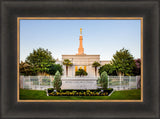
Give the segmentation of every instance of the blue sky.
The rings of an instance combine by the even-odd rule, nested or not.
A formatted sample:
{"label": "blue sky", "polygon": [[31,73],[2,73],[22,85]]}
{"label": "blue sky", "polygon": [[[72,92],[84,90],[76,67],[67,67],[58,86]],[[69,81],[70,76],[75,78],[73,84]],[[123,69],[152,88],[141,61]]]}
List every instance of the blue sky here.
{"label": "blue sky", "polygon": [[100,54],[100,59],[103,60],[111,60],[113,55],[116,51],[121,49],[123,48],[128,49],[135,59],[140,58],[141,54],[140,55],[141,47],[140,40],[141,36],[140,27],[140,20],[20,20],[20,60],[25,61],[26,57],[34,50],[32,49],[36,49],[40,47],[46,49],[47,49],[52,52],[52,54],[53,58],[58,59],[56,58],[62,59],[61,55],[64,54],[74,54],[78,53],[79,42],[80,28],[82,28],[83,41],[84,53],[87,54]]}

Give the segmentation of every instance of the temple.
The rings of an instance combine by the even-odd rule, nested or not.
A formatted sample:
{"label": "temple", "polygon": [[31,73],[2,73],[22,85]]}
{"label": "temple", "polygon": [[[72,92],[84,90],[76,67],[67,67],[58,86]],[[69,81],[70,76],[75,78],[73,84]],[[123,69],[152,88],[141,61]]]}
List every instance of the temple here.
{"label": "temple", "polygon": [[[73,64],[72,66],[68,67],[68,77],[73,77],[75,76],[75,72],[80,68],[85,70],[88,74],[87,77],[95,77],[95,69],[96,68],[92,67],[93,62],[97,61],[98,62],[102,65],[110,63],[110,61],[102,61],[100,60],[100,56],[99,54],[93,55],[89,55],[84,53],[83,43],[82,28],[80,28],[79,44],[78,53],[74,55],[75,54],[71,55],[62,55],[62,60],[61,62],[57,61],[58,64],[58,62],[63,65],[64,72],[63,73],[64,76],[66,76],[66,70],[65,66],[66,68],[65,64],[64,66],[62,62],[65,60],[63,59],[69,59]],[[98,69],[96,73],[97,75],[98,73]]]}

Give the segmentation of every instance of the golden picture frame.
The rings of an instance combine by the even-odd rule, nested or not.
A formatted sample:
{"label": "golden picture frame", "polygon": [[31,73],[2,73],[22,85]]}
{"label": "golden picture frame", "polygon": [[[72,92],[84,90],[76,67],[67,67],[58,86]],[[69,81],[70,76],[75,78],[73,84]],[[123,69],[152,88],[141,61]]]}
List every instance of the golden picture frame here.
{"label": "golden picture frame", "polygon": [[18,76],[17,81],[17,101],[20,102],[143,102],[143,17],[18,17],[17,20],[17,47],[18,45],[17,50],[17,55],[18,53],[19,55],[20,49],[19,50],[20,43],[19,45],[20,39],[20,20],[140,20],[141,22],[141,27],[140,25],[141,29],[141,62],[142,60],[141,65],[141,99],[139,100],[20,100],[19,97],[19,60],[20,56],[18,55],[17,58],[17,78]]}

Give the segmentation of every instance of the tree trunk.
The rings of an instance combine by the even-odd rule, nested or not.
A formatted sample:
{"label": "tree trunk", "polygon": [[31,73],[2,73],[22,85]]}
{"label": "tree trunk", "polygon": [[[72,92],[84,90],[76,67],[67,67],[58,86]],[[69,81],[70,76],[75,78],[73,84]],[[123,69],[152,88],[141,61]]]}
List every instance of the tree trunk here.
{"label": "tree trunk", "polygon": [[119,75],[117,76],[124,76],[124,73],[120,72],[116,73]]}
{"label": "tree trunk", "polygon": [[66,75],[68,78],[68,66],[66,66]]}
{"label": "tree trunk", "polygon": [[97,68],[95,66],[95,75],[97,78]]}

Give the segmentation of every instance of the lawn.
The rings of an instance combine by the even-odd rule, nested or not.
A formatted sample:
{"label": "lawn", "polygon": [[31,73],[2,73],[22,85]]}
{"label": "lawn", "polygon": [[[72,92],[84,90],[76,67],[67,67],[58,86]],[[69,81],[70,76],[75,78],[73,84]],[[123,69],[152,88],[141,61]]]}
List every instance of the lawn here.
{"label": "lawn", "polygon": [[45,91],[35,90],[20,89],[20,100],[140,100],[141,94],[141,90],[139,89],[127,90],[119,91],[115,91],[110,95],[112,96],[47,96]]}

